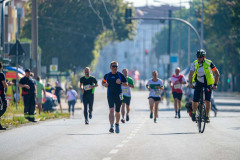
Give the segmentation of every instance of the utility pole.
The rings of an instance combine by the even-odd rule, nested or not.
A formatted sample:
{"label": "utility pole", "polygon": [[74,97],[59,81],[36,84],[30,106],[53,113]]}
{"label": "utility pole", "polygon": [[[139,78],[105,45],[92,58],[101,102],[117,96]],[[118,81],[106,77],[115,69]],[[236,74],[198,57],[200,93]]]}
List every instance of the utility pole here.
{"label": "utility pole", "polygon": [[[179,46],[178,53],[179,51],[178,56],[179,54],[178,61],[179,67],[180,67],[181,53],[181,33],[182,27],[181,26],[183,25],[179,24],[180,31],[179,32]],[[180,1],[180,19],[182,15],[181,3],[181,0]]]}
{"label": "utility pole", "polygon": [[37,65],[33,66],[33,70],[35,78],[37,75],[38,77],[38,68],[40,64],[39,65],[38,56],[38,50],[37,52],[38,44],[38,19],[37,21],[38,9],[37,0],[32,0],[32,55],[33,61]]}
{"label": "utility pole", "polygon": [[203,45],[204,35],[204,26],[203,22],[204,14],[204,4],[203,0],[202,1],[202,8],[201,21],[201,49],[203,49]]}
{"label": "utility pole", "polygon": [[[168,79],[171,75],[171,55],[172,49],[171,51],[172,45],[171,47],[172,43],[171,45],[172,31],[172,25],[171,20],[168,21],[169,23],[168,38],[168,52],[169,58],[168,73]],[[169,10],[169,18],[173,17],[172,16],[172,12],[173,11]]]}
{"label": "utility pole", "polygon": [[[190,64],[190,57],[191,53],[190,55],[191,50],[190,37],[190,27],[188,27],[188,64]],[[187,21],[191,22],[191,0],[190,0],[189,5],[189,20]]]}

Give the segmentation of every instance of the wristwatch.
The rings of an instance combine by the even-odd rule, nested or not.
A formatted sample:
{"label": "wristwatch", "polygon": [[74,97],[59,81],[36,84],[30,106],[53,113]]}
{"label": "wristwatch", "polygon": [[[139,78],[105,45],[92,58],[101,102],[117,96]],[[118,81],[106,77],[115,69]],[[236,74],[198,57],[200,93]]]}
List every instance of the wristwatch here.
{"label": "wristwatch", "polygon": [[214,86],[217,86],[219,84],[214,84]]}

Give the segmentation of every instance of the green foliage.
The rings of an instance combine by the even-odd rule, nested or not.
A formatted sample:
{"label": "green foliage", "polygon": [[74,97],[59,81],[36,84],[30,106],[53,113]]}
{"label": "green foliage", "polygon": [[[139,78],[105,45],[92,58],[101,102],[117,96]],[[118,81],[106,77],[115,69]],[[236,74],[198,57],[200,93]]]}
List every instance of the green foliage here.
{"label": "green foliage", "polygon": [[[124,17],[125,9],[128,5],[122,1],[124,0],[106,0],[102,1],[94,0],[90,0],[92,6],[103,20],[104,28],[101,21],[91,7],[88,0],[75,0],[77,1],[69,0],[70,1],[62,0],[53,0],[49,1],[45,0],[39,0],[38,8],[39,38],[39,44],[42,49],[42,59],[43,65],[50,65],[52,57],[59,57],[59,70],[62,71],[79,67],[83,68],[90,65],[94,66],[99,53],[99,48],[107,44],[109,40],[119,40],[121,41],[127,38],[132,38],[134,34],[134,24],[130,25],[125,25]],[[21,37],[27,38],[31,38],[31,2],[26,6],[27,16],[25,25],[21,33]],[[104,36],[105,40],[100,42],[99,40],[104,38],[101,37]],[[103,1],[105,3],[106,9],[105,9]],[[109,12],[110,16],[108,14],[107,11]],[[111,15],[113,22],[110,17]]]}

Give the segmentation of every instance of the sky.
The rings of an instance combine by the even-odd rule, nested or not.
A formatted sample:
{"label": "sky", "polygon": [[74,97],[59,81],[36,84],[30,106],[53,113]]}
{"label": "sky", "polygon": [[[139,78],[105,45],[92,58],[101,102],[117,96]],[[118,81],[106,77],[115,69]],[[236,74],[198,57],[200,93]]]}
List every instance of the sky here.
{"label": "sky", "polygon": [[177,6],[181,5],[180,4],[180,1],[181,1],[183,7],[184,5],[187,8],[190,6],[188,5],[190,0],[127,0],[123,0],[126,2],[134,3],[132,4],[136,7],[142,6],[146,6],[147,2],[149,6],[158,6],[166,4]]}

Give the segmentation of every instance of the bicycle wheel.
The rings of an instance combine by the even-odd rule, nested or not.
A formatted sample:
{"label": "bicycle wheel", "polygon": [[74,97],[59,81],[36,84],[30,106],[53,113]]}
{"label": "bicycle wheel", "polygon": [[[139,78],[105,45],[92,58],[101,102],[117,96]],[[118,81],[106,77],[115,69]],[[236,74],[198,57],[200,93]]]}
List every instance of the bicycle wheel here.
{"label": "bicycle wheel", "polygon": [[203,104],[200,104],[198,110],[199,115],[198,119],[198,123],[197,121],[198,125],[199,133],[203,133],[205,129],[205,125],[206,123],[205,119],[206,115],[206,110],[204,102]]}

